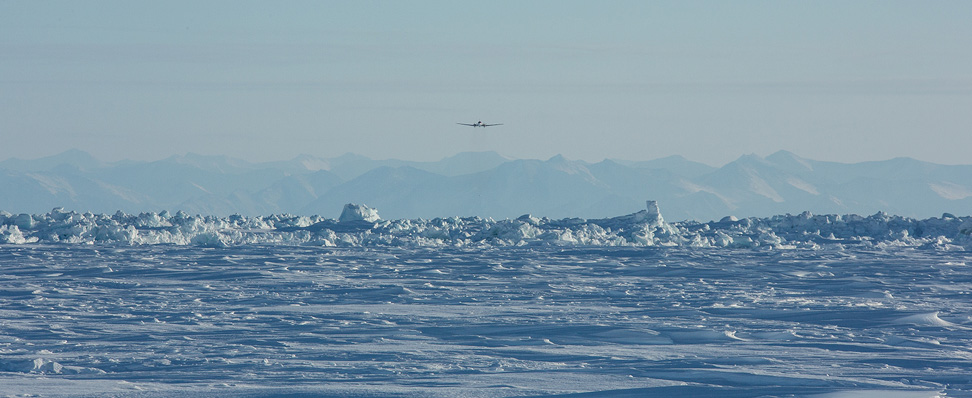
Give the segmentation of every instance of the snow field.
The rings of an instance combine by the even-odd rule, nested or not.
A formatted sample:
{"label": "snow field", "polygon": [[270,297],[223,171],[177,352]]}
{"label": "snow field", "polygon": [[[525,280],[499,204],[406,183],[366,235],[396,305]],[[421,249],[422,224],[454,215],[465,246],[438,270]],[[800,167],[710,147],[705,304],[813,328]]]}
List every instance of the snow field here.
{"label": "snow field", "polygon": [[668,247],[487,246],[477,247],[331,247],[252,244],[226,247],[163,245],[0,245],[0,396],[26,394],[50,396],[260,396],[264,395],[501,397],[514,396],[762,396],[895,397],[972,396],[972,277],[969,251],[927,248],[829,245],[812,249],[769,250]]}

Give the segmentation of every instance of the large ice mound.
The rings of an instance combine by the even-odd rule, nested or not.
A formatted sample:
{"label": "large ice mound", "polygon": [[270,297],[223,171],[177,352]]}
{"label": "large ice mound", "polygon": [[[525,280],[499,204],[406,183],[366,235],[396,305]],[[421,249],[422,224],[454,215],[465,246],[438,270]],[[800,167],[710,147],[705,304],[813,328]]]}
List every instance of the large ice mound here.
{"label": "large ice mound", "polygon": [[956,217],[946,213],[942,217],[919,220],[879,213],[867,217],[856,215],[814,215],[808,212],[763,218],[736,219],[732,217],[710,222],[665,222],[655,201],[648,201],[646,209],[633,214],[603,219],[549,219],[525,215],[515,219],[496,220],[477,217],[381,220],[376,209],[361,205],[347,204],[338,220],[314,216],[275,215],[254,217],[235,215],[223,218],[162,211],[135,215],[118,212],[112,215],[72,212],[57,208],[46,214],[35,215],[0,212],[0,244],[49,244],[53,243],[141,245],[148,244],[165,244],[211,246],[217,247],[250,244],[318,245],[323,246],[471,246],[574,245],[605,246],[674,246],[730,248],[817,248],[841,245],[928,247],[944,249],[972,249],[972,217]]}
{"label": "large ice mound", "polygon": [[359,205],[350,203],[346,204],[339,218],[340,223],[341,222],[364,221],[371,222],[379,221],[380,219],[377,210],[364,205]]}

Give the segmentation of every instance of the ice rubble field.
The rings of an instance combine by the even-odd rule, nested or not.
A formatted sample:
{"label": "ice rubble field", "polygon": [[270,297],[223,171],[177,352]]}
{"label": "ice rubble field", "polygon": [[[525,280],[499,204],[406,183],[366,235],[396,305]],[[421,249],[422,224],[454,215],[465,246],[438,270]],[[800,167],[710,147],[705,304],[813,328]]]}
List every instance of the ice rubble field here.
{"label": "ice rubble field", "polygon": [[752,396],[899,397],[972,396],[972,254],[969,250],[969,216],[915,220],[879,214],[867,217],[802,215],[702,223],[666,223],[651,204],[648,211],[605,220],[549,220],[530,217],[497,221],[475,218],[382,221],[368,209],[353,208],[338,220],[288,216],[214,218],[162,213],[95,215],[56,210],[42,216],[0,214],[0,395],[165,397],[172,396],[342,396],[361,397],[670,396],[747,397]]}
{"label": "ice rubble field", "polygon": [[113,215],[72,212],[57,208],[46,214],[12,214],[0,211],[0,244],[51,243],[140,245],[147,244],[167,244],[224,247],[248,244],[273,244],[353,247],[482,247],[536,245],[649,246],[720,247],[739,248],[767,247],[784,248],[818,248],[822,245],[850,245],[872,247],[905,246],[951,249],[972,249],[972,217],[958,217],[945,213],[942,217],[921,220],[879,213],[866,217],[855,215],[814,215],[808,212],[802,214],[738,220],[729,216],[717,222],[665,222],[655,201],[647,201],[647,209],[628,215],[604,219],[571,218],[555,220],[525,215],[513,220],[496,220],[478,217],[401,220],[381,220],[376,210],[363,205],[347,204],[338,220],[314,216],[277,215],[254,217],[235,215],[223,218],[166,212],[131,215],[119,212]]}

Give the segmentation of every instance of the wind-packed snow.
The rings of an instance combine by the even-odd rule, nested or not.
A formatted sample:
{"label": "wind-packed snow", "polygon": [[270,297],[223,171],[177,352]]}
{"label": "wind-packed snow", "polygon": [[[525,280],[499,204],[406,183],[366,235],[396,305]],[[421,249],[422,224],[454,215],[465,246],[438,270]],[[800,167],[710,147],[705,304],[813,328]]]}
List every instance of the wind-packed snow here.
{"label": "wind-packed snow", "polygon": [[[40,244],[0,245],[0,396],[207,397],[211,396],[486,397],[563,396],[594,397],[686,396],[692,397],[818,396],[823,397],[972,397],[972,255],[968,252],[893,246],[829,245],[822,249],[764,250],[673,247],[583,247],[547,245],[462,247],[333,247],[250,245],[216,248],[189,246]],[[520,220],[533,228],[536,220]]]}
{"label": "wind-packed snow", "polygon": [[367,205],[347,205],[339,220],[285,215],[212,217],[182,213],[96,214],[56,210],[40,215],[0,213],[0,396],[232,397],[275,396],[376,397],[513,397],[536,396],[619,397],[668,396],[717,397],[784,396],[851,397],[972,397],[972,217],[945,216],[919,220],[879,213],[870,216],[801,214],[707,222],[666,222],[656,202],[649,201],[644,211],[608,219],[478,218],[383,220]]}
{"label": "wind-packed snow", "polygon": [[656,202],[648,200],[647,209],[628,215],[604,219],[548,219],[525,215],[514,219],[496,220],[481,217],[381,220],[377,210],[364,205],[347,204],[338,220],[314,216],[277,215],[250,217],[235,215],[223,218],[163,212],[133,215],[117,212],[112,215],[73,212],[56,209],[41,215],[0,213],[0,243],[16,244],[45,243],[128,244],[132,245],[159,244],[210,246],[229,246],[249,244],[274,244],[353,247],[362,246],[437,247],[550,245],[561,246],[633,246],[814,248],[836,245],[931,247],[946,249],[972,249],[972,218],[949,215],[921,220],[879,213],[870,216],[848,215],[814,215],[808,212],[796,215],[738,219],[727,217],[717,222],[665,222]]}

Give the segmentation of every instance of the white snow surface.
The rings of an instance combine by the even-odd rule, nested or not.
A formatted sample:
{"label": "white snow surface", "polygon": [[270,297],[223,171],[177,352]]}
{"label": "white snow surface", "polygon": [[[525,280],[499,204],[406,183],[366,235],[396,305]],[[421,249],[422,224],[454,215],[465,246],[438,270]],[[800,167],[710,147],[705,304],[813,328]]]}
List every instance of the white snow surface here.
{"label": "white snow surface", "polygon": [[949,215],[920,221],[881,213],[866,217],[804,214],[702,223],[667,223],[653,201],[645,211],[607,219],[550,219],[527,216],[499,221],[474,217],[425,220],[344,220],[280,215],[224,218],[158,213],[100,215],[56,210],[40,215],[0,214],[0,396],[217,397],[640,397],[649,396],[730,397],[779,396],[850,397],[972,397],[972,250],[972,218]]}
{"label": "white snow surface", "polygon": [[188,245],[89,245],[40,243],[0,246],[0,396],[229,397],[514,397],[537,396],[614,397],[673,396],[708,397],[803,396],[838,397],[972,397],[972,276],[969,252],[890,246],[779,250],[670,247],[332,247],[273,245],[243,245],[217,248]]}

